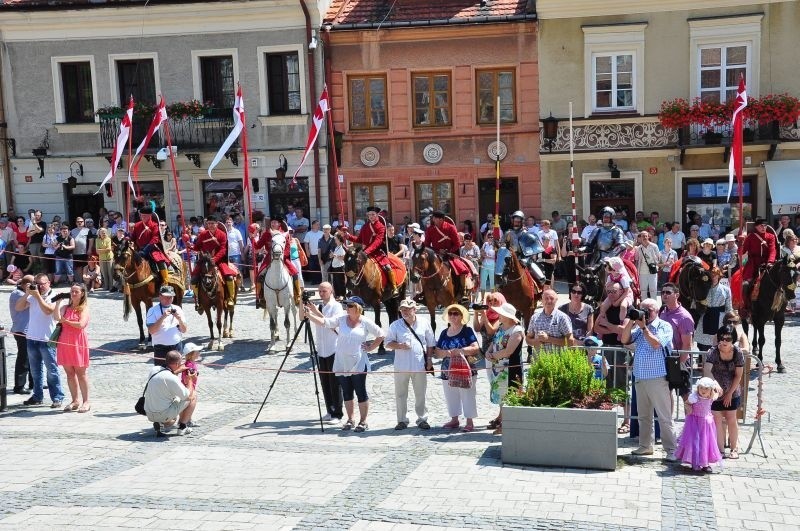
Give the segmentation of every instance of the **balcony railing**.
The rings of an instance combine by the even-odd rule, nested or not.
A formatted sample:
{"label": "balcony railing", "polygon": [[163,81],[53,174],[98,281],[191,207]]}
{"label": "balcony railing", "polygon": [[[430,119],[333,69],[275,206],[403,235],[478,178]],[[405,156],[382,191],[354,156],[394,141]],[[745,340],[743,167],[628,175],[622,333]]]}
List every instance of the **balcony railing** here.
{"label": "balcony railing", "polygon": [[[226,117],[219,113],[214,113],[210,116],[194,118],[168,118],[168,124],[171,135],[172,144],[182,149],[218,149],[227,137],[233,126],[233,119],[229,110]],[[100,117],[100,137],[102,150],[113,150],[119,130],[121,116]],[[139,145],[144,138],[151,122],[152,117],[144,117],[134,116],[133,123],[133,137],[132,141],[134,148]],[[151,142],[151,147],[165,144],[163,127],[158,140],[154,138]]]}

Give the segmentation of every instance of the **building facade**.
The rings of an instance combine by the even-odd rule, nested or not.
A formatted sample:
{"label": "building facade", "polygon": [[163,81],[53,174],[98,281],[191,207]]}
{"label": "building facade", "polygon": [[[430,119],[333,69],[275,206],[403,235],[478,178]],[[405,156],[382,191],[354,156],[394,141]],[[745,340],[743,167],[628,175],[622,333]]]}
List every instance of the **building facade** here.
{"label": "building facade", "polygon": [[[328,217],[325,135],[293,186],[290,181],[303,153],[312,114],[322,88],[322,64],[316,31],[329,2],[279,1],[142,3],[130,2],[16,0],[0,6],[0,31],[2,35],[2,85],[7,139],[14,139],[3,175],[3,210],[13,203],[17,213],[39,207],[48,222],[53,214],[71,221],[85,211],[95,214],[101,207],[125,212],[128,150],[111,188],[95,194],[108,170],[123,110],[132,95],[137,105],[132,134],[134,151],[152,119],[152,107],[162,95],[167,105],[172,142],[177,148],[175,177],[167,160],[159,160],[156,152],[167,144],[164,135],[154,138],[138,172],[137,191],[142,199],[155,201],[159,214],[173,221],[182,205],[185,216],[247,212],[243,183],[244,166],[250,168],[252,208],[268,214],[281,213],[290,202],[305,208],[310,217]],[[244,92],[249,160],[243,160],[239,142],[232,147],[209,179],[206,169],[233,126],[232,108],[238,83]],[[179,108],[194,99],[202,104],[199,112]],[[289,178],[278,178],[285,160]]]}
{"label": "building facade", "polygon": [[[426,2],[400,0],[390,5],[376,0],[333,1],[323,24],[322,33],[326,48],[326,69],[339,155],[339,172],[344,178],[331,181],[332,212],[340,209],[349,220],[364,220],[366,206],[376,205],[389,211],[390,220],[400,223],[404,216],[421,221],[438,208],[458,222],[482,219],[495,208],[495,158],[500,151],[501,211],[505,216],[518,209],[540,209],[538,135],[539,91],[535,13],[532,2],[500,0],[490,2],[433,4]],[[496,144],[499,96],[500,144]]]}
{"label": "building facade", "polygon": [[[651,0],[606,2],[542,0],[536,3],[539,16],[539,54],[542,121],[551,115],[558,120],[555,137],[541,145],[543,209],[562,209],[569,204],[569,102],[573,103],[574,166],[578,215],[583,218],[607,205],[625,209],[632,220],[634,211],[659,211],[661,221],[674,220],[686,223],[687,212],[697,212],[720,233],[739,226],[738,210],[727,202],[731,129],[727,124],[678,128],[663,127],[657,116],[663,102],[678,99],[723,103],[735,97],[740,75],[745,78],[748,95],[756,98],[770,93],[800,95],[800,83],[794,73],[798,65],[794,35],[800,18],[798,2],[771,1],[753,2],[726,0],[656,2]],[[800,155],[800,135],[795,123],[760,125],[755,122],[744,124],[753,130],[744,143],[744,215],[767,215],[771,201],[764,162],[797,159]]]}

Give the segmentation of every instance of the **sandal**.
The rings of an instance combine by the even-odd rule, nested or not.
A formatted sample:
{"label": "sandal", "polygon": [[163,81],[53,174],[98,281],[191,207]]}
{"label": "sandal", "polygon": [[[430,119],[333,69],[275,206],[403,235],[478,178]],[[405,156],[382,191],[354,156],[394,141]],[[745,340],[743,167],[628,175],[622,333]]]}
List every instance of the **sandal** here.
{"label": "sandal", "polygon": [[491,429],[493,430],[501,426],[502,422],[500,419],[494,418],[496,419],[491,420],[487,425],[487,429]]}
{"label": "sandal", "polygon": [[367,431],[368,427],[367,423],[366,423],[362,421],[355,427],[354,431],[360,433]]}
{"label": "sandal", "polygon": [[461,432],[466,433],[470,433],[474,431],[475,429],[474,425],[467,425],[463,428],[462,428]]}
{"label": "sandal", "polygon": [[457,420],[451,420],[443,425],[442,428],[449,429],[454,429],[459,427],[459,421]]}
{"label": "sandal", "polygon": [[64,407],[63,411],[65,412],[78,411],[81,406],[77,402],[73,402]]}
{"label": "sandal", "polygon": [[86,413],[90,411],[91,409],[91,405],[85,403],[79,407],[77,411],[79,413]]}
{"label": "sandal", "polygon": [[630,432],[630,427],[629,423],[625,422],[623,422],[623,424],[618,428],[617,433],[620,434],[626,434]]}
{"label": "sandal", "polygon": [[729,455],[728,458],[731,459],[737,459],[739,458],[739,454],[738,449],[734,449],[732,450],[731,450]]}
{"label": "sandal", "polygon": [[341,429],[344,431],[348,431],[352,429],[354,427],[354,423],[352,420],[348,420],[342,427]]}

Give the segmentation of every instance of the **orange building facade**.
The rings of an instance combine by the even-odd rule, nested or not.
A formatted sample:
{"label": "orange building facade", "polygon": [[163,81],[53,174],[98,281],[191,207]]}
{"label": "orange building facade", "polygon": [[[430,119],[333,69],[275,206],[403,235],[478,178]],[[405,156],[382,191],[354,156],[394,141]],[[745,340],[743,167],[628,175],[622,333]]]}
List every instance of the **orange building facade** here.
{"label": "orange building facade", "polygon": [[364,219],[366,207],[374,204],[389,211],[389,220],[399,224],[405,215],[416,221],[424,220],[433,209],[445,211],[460,224],[463,220],[481,221],[495,209],[496,99],[500,97],[501,214],[504,220],[516,209],[540,216],[539,107],[537,48],[535,15],[525,15],[521,21],[435,25],[423,27],[356,28],[357,24],[337,24],[333,16],[322,28],[326,51],[326,73],[339,155],[339,174],[345,178],[330,180],[331,213],[340,212],[336,186],[341,190],[341,208],[348,220]]}

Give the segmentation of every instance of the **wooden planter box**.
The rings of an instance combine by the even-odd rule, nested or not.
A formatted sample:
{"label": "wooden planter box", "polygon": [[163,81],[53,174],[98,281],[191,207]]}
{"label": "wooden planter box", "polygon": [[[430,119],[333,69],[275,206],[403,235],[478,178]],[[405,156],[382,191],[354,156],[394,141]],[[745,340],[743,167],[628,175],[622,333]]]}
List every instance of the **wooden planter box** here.
{"label": "wooden planter box", "polygon": [[502,406],[503,417],[501,459],[503,463],[515,464],[615,470],[617,461],[617,415],[615,411],[533,407],[518,407]]}

